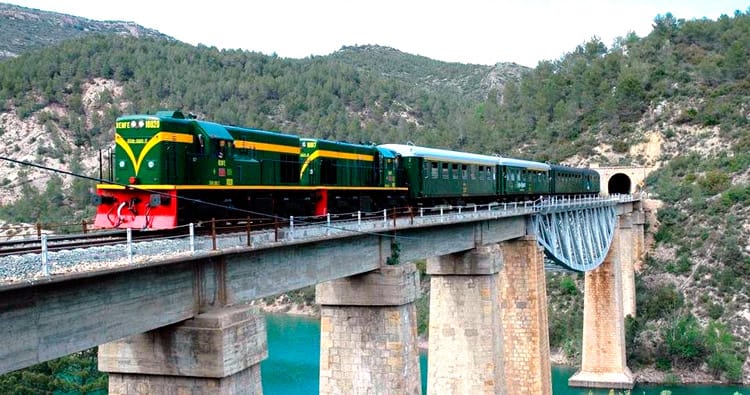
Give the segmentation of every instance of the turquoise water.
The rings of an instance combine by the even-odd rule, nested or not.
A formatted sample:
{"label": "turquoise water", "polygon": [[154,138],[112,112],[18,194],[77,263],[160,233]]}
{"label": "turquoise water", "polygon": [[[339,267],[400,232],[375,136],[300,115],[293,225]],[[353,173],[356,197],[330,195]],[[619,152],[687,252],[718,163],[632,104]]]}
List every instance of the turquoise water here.
{"label": "turquoise water", "polygon": [[[318,393],[318,384],[320,345],[320,328],[318,320],[305,317],[278,315],[267,315],[267,326],[269,356],[261,365],[264,395],[306,395]],[[631,395],[662,395],[662,391],[669,390],[672,395],[733,395],[737,393],[744,395],[750,395],[750,387],[724,386],[665,386],[637,386],[631,391]],[[608,395],[609,391],[604,390],[574,389],[567,386],[567,379],[575,373],[575,369],[562,367],[553,367],[552,372],[553,394],[558,395]],[[426,376],[427,356],[423,354],[420,359],[422,371],[423,393],[426,393]]]}

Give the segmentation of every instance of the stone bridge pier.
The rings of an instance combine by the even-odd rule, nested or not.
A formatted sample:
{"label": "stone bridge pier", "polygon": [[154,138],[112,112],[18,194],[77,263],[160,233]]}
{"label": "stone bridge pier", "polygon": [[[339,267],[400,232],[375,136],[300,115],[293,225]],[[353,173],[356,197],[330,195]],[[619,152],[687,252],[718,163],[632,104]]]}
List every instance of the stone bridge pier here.
{"label": "stone bridge pier", "polygon": [[427,390],[429,394],[473,394],[482,393],[505,394],[551,394],[551,377],[546,304],[546,291],[542,251],[532,236],[479,247],[472,250],[428,259],[427,273],[431,275],[428,376]]}
{"label": "stone bridge pier", "polygon": [[98,346],[99,370],[109,373],[109,394],[181,394],[190,395],[213,394],[262,394],[260,362],[268,356],[265,318],[256,308],[248,306],[214,308],[185,321]]}
{"label": "stone bridge pier", "polygon": [[321,338],[319,394],[421,394],[421,378],[417,337],[417,323],[415,301],[419,294],[419,276],[414,263],[395,266],[385,266],[376,271],[321,283],[316,286],[316,302],[321,305]]}
{"label": "stone bridge pier", "polygon": [[[568,380],[568,385],[575,387],[629,389],[633,387],[634,379],[626,363],[624,316],[624,288],[629,288],[631,284],[623,284],[624,278],[631,283],[633,269],[632,258],[632,237],[622,237],[623,234],[631,234],[632,224],[630,219],[624,217],[615,231],[610,249],[603,263],[595,269],[585,273],[583,340],[582,349],[582,365],[580,370]],[[623,269],[623,261],[631,260],[630,264],[625,264]],[[631,244],[623,245],[623,241]],[[634,314],[634,298],[632,304]],[[626,276],[625,271],[629,272]]]}

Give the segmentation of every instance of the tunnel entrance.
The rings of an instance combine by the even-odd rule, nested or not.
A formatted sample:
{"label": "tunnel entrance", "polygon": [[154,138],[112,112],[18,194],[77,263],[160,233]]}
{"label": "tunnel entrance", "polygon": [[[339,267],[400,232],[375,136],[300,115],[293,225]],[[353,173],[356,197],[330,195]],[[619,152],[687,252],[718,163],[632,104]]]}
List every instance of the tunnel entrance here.
{"label": "tunnel entrance", "polygon": [[629,194],[631,190],[631,182],[630,178],[626,175],[622,173],[617,173],[610,178],[608,182],[608,187],[607,189],[609,194]]}

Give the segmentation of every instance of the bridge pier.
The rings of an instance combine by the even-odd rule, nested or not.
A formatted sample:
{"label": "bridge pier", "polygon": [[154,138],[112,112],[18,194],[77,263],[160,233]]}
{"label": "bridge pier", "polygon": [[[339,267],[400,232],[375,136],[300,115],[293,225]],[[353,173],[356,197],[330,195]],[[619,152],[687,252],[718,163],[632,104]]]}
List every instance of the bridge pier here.
{"label": "bridge pier", "polygon": [[183,322],[136,335],[99,346],[98,358],[99,370],[109,373],[109,394],[263,394],[259,363],[268,356],[265,323],[265,319],[255,308],[247,306],[237,306],[208,311]]}
{"label": "bridge pier", "polygon": [[503,329],[500,308],[500,272],[502,265],[501,248],[497,243],[467,251],[427,259],[427,273],[431,275],[428,373],[427,394],[470,394],[483,393],[506,394],[504,371]]}
{"label": "bridge pier", "polygon": [[385,266],[376,271],[321,283],[316,286],[316,302],[321,305],[320,394],[363,393],[392,394],[421,394],[421,382],[417,336],[417,325],[415,301],[419,293],[419,276],[414,263],[395,266]]}
{"label": "bridge pier", "polygon": [[503,266],[501,272],[501,300],[504,343],[504,355],[505,377],[508,394],[533,394],[548,395],[552,394],[551,383],[551,368],[549,344],[549,332],[547,312],[547,300],[543,250],[533,236],[526,236],[522,238],[501,243]]}
{"label": "bridge pier", "polygon": [[628,316],[635,317],[636,313],[635,274],[634,266],[637,253],[635,243],[635,230],[633,224],[632,214],[623,214],[619,216],[618,230],[619,236],[620,258],[622,274],[623,317],[623,318]]}
{"label": "bridge pier", "polygon": [[428,394],[454,393],[537,394],[551,394],[551,373],[548,330],[546,286],[542,251],[534,237],[527,236],[497,244],[478,247],[472,250],[428,259],[427,273],[431,275],[430,325],[428,371]]}
{"label": "bridge pier", "polygon": [[568,382],[569,386],[577,387],[600,388],[629,389],[633,387],[634,381],[632,374],[626,364],[625,335],[624,327],[621,259],[620,230],[616,228],[610,249],[602,264],[594,270],[585,273],[582,367]]}
{"label": "bridge pier", "polygon": [[642,265],[645,252],[645,231],[644,226],[646,222],[644,211],[635,211],[632,213],[633,235],[634,261],[634,270],[639,272]]}

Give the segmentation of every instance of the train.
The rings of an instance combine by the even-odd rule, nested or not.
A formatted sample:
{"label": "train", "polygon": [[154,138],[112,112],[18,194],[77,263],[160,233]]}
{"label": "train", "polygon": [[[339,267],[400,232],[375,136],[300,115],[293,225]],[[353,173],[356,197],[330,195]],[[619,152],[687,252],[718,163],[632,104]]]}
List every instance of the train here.
{"label": "train", "polygon": [[399,207],[432,207],[440,205],[467,205],[535,198],[548,195],[599,194],[599,175],[593,170],[497,156],[485,155],[405,144],[357,144],[301,137],[286,133],[214,123],[179,111],[160,111],[155,114],[127,115],[116,118],[114,149],[110,162],[112,179],[97,185],[94,200],[97,209],[93,225],[98,228],[168,229],[189,223],[209,220],[265,216],[286,218],[290,216],[315,217],[355,212],[371,212]]}

